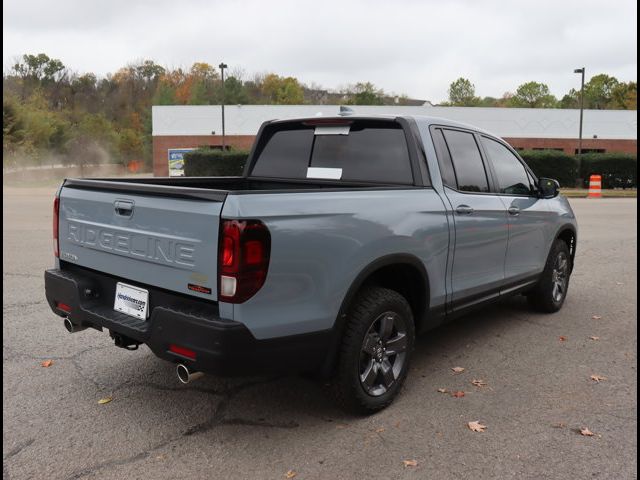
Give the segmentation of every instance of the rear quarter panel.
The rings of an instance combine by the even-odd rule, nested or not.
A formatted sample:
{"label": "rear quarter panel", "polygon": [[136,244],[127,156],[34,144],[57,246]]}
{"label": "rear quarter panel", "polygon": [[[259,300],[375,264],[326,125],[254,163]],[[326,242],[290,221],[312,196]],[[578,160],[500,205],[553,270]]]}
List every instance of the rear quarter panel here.
{"label": "rear quarter panel", "polygon": [[430,306],[435,307],[444,304],[446,294],[445,283],[449,238],[449,230],[444,206],[438,194],[431,188],[361,191],[249,194],[228,196],[222,212],[222,218],[259,219],[268,226],[272,239],[270,264],[265,284],[256,295],[244,303],[231,306],[221,304],[221,311],[232,311],[232,318],[243,323],[260,339],[325,330],[333,326],[346,293],[360,272],[377,259],[391,254],[410,254],[421,260],[426,269],[430,286]]}

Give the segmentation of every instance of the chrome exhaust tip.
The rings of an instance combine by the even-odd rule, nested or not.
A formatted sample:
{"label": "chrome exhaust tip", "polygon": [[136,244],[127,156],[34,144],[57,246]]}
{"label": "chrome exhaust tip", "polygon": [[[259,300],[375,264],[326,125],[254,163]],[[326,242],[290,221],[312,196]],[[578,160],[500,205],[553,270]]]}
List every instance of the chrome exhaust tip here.
{"label": "chrome exhaust tip", "polygon": [[77,332],[85,330],[87,327],[75,324],[67,317],[63,321],[65,329],[70,333],[77,333]]}
{"label": "chrome exhaust tip", "polygon": [[204,375],[204,373],[193,370],[189,367],[183,364],[178,364],[176,368],[176,373],[179,380],[182,384],[187,384],[200,378]]}

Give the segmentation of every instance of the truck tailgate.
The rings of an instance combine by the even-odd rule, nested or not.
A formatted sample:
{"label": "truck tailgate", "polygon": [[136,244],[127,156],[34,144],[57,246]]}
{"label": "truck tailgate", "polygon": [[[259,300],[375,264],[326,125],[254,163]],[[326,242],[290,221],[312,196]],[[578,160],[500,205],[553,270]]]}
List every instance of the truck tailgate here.
{"label": "truck tailgate", "polygon": [[212,300],[217,300],[217,276],[218,234],[222,201],[154,195],[123,190],[119,191],[63,187],[60,194],[59,235],[60,259],[69,262],[122,278],[135,286],[137,282],[181,293]]}

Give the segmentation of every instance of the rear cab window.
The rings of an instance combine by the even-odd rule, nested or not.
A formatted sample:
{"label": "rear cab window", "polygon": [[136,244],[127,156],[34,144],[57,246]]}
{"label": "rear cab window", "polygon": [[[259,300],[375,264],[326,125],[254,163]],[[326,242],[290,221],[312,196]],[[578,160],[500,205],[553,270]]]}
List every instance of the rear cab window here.
{"label": "rear cab window", "polygon": [[383,120],[343,120],[332,132],[331,125],[315,124],[311,121],[305,122],[287,122],[268,125],[263,132],[261,140],[256,149],[254,164],[250,176],[257,177],[291,179],[315,179],[313,172],[319,169],[329,169],[333,179],[354,182],[407,185],[414,185],[414,180],[406,135],[401,125],[393,121]]}

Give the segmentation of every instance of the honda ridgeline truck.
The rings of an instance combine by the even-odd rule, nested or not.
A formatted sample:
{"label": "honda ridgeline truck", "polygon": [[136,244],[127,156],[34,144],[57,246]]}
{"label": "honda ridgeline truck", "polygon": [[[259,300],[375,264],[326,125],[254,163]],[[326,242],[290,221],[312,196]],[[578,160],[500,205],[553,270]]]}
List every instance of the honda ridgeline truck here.
{"label": "honda ridgeline truck", "polygon": [[203,374],[240,375],[298,371],[331,375],[339,402],[350,411],[373,412],[391,404],[407,375],[416,335],[484,304],[515,294],[525,294],[536,309],[549,313],[558,311],[565,301],[576,250],[577,222],[568,201],[559,194],[556,180],[537,178],[513,149],[501,139],[477,128],[438,118],[348,115],[265,122],[261,127],[242,176],[121,179],[66,179],[54,198],[54,268],[45,272],[46,297],[54,313],[62,317],[68,332],[108,329],[117,346],[132,349],[144,343],[159,357],[177,364],[178,378],[185,383]]}

